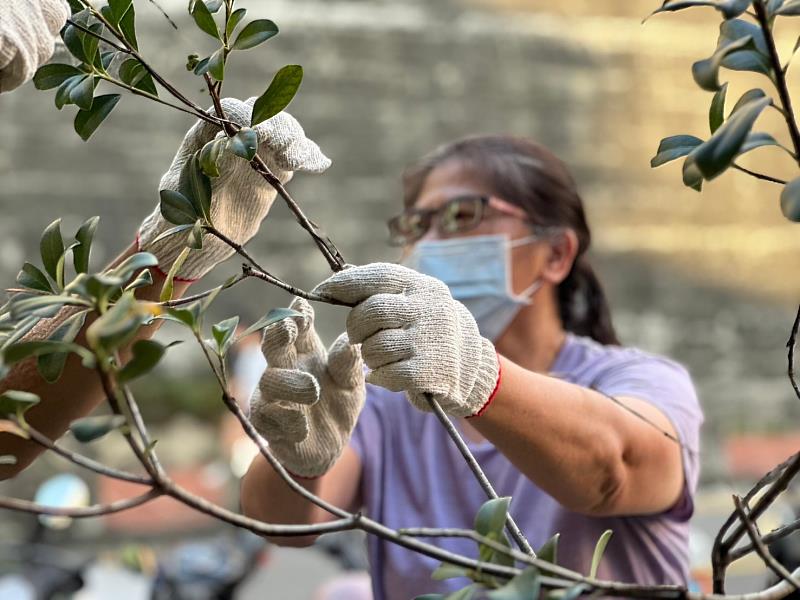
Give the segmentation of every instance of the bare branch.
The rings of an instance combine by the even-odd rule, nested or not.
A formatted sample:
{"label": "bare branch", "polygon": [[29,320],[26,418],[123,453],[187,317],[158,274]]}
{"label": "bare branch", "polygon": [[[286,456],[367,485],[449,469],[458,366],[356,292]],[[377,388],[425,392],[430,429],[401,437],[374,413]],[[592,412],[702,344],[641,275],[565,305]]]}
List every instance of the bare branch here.
{"label": "bare branch", "polygon": [[76,518],[86,518],[121,512],[141,505],[163,494],[162,490],[152,489],[141,495],[107,504],[99,504],[86,507],[69,508],[51,507],[20,499],[0,497],[0,508],[40,515],[49,515]]}

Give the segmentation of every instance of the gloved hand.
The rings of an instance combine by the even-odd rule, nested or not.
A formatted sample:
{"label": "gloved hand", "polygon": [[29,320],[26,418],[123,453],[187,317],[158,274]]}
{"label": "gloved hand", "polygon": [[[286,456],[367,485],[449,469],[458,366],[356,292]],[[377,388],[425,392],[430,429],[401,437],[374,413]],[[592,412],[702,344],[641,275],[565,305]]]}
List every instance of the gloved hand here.
{"label": "gloved hand", "polygon": [[415,407],[424,411],[431,411],[424,394],[431,393],[449,415],[466,417],[478,415],[488,404],[498,386],[500,370],[498,358],[492,342],[480,336],[476,322],[464,305],[453,299],[446,285],[438,280],[400,265],[385,263],[373,263],[340,271],[318,285],[314,291],[346,303],[357,303],[347,317],[347,330],[351,343],[360,343],[364,360],[371,371],[367,376],[367,381],[393,391],[405,391]]}
{"label": "gloved hand", "polygon": [[327,352],[314,328],[314,311],[305,299],[295,298],[290,307],[304,316],[284,319],[265,328],[262,341],[262,349],[268,365],[251,400],[250,419],[257,430],[268,442],[275,456],[292,474],[310,478],[322,475],[334,464],[348,441],[364,402],[366,395],[363,364],[358,347],[350,344],[347,335],[342,333]]}
{"label": "gloved hand", "polygon": [[70,14],[66,0],[4,0],[0,9],[0,92],[10,91],[31,79],[37,68],[52,56],[57,36]]}
{"label": "gloved hand", "polygon": [[[218,163],[220,176],[211,179],[212,185],[211,219],[216,228],[235,242],[243,244],[253,237],[267,214],[277,194],[273,187],[251,168],[247,161],[226,151]],[[307,138],[298,121],[288,113],[282,112],[254,127],[259,141],[258,153],[270,169],[284,184],[290,180],[294,171],[323,172],[332,163],[314,142]],[[156,254],[162,271],[167,271],[185,246],[186,235],[181,233],[153,242],[159,235],[174,226],[163,218],[158,207],[145,219],[138,232],[139,249]],[[187,133],[168,170],[161,179],[159,189],[178,190],[181,170],[194,154],[208,142],[225,134],[211,124],[200,119]],[[234,252],[227,244],[209,234],[204,234],[202,250],[192,250],[178,273],[178,278],[189,281],[198,279]],[[221,104],[229,120],[243,126],[249,126],[253,105],[256,98],[252,97],[243,102],[233,98],[222,99]]]}

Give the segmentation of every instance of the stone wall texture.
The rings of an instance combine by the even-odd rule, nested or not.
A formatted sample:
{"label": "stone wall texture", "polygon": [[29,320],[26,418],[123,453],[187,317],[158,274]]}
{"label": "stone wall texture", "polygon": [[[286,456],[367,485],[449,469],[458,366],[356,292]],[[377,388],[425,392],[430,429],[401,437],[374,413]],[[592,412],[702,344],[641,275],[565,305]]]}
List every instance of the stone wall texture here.
{"label": "stone wall texture", "polygon": [[[399,174],[407,163],[442,142],[470,133],[506,132],[534,137],[553,149],[572,166],[579,182],[595,235],[594,259],[606,284],[623,341],[669,355],[688,365],[695,377],[708,418],[704,453],[710,475],[719,472],[718,439],[731,431],[789,427],[800,411],[785,378],[785,343],[798,295],[793,273],[800,235],[780,214],[777,187],[733,172],[709,184],[702,196],[682,186],[678,164],[651,171],[648,162],[661,138],[678,132],[706,136],[709,94],[696,88],[690,76],[690,63],[713,52],[719,18],[711,11],[657,16],[642,26],[641,21],[659,2],[475,0],[251,0],[249,17],[272,17],[281,27],[281,35],[258,49],[235,55],[224,87],[229,95],[244,97],[261,93],[279,66],[295,62],[305,66],[306,79],[291,109],[335,163],[325,176],[298,176],[290,188],[311,216],[325,227],[351,263],[397,258],[386,244],[384,220],[399,209]],[[82,219],[95,214],[102,216],[95,262],[100,264],[132,240],[135,227],[157,201],[157,183],[191,118],[139,98],[127,97],[87,144],[72,131],[73,106],[57,112],[51,92],[38,92],[30,85],[0,100],[0,279],[9,285],[23,260],[35,256],[40,232],[54,217],[63,216],[65,233],[74,231]],[[200,103],[207,103],[200,80],[184,71],[187,54],[212,51],[211,40],[188,22],[184,0],[159,1],[181,26],[176,33],[147,1],[137,2],[141,46],[156,68]],[[326,264],[280,202],[251,248],[270,270],[307,288],[326,275]],[[239,312],[248,320],[290,300],[286,294],[249,281],[220,300],[215,308],[220,317]],[[777,151],[763,149],[742,162],[787,177],[792,163]],[[343,312],[321,307],[319,321],[325,338],[330,339],[343,327]],[[734,75],[729,96],[753,86],[756,80]],[[212,274],[211,281],[221,280],[239,269],[235,259]],[[790,48],[798,33],[787,26],[781,33],[781,49]],[[783,134],[776,114],[763,118],[763,128]],[[798,91],[797,79],[790,70],[790,84]]]}

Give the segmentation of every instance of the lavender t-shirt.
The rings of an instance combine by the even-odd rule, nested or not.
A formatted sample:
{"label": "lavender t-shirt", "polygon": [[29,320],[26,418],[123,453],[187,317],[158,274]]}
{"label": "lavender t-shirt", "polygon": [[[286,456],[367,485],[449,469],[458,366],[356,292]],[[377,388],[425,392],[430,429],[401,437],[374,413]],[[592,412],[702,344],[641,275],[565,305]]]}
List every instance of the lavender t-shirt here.
{"label": "lavender t-shirt", "polygon": [[[560,533],[558,563],[583,573],[588,572],[595,542],[606,528],[614,531],[597,575],[602,578],[651,584],[686,583],[688,567],[688,528],[698,476],[699,430],[703,417],[690,376],[683,367],[672,361],[631,348],[604,346],[590,339],[568,334],[551,370],[553,376],[615,396],[629,396],[653,403],[672,421],[684,447],[683,458],[685,481],[683,496],[670,510],[653,516],[589,517],[567,510],[518,471],[489,441],[468,444],[500,496],[512,496],[510,510],[534,549],[540,546],[556,533]],[[368,386],[367,401],[350,442],[362,462],[361,494],[368,515],[395,529],[407,527],[472,527],[475,514],[486,498],[476,480],[434,415],[418,411],[400,394],[374,386]],[[453,591],[468,584],[466,578],[437,582],[429,578],[439,561],[370,536],[369,555],[375,600],[407,600],[423,593]],[[450,551],[476,558],[476,545],[468,539],[443,539],[427,540]]]}

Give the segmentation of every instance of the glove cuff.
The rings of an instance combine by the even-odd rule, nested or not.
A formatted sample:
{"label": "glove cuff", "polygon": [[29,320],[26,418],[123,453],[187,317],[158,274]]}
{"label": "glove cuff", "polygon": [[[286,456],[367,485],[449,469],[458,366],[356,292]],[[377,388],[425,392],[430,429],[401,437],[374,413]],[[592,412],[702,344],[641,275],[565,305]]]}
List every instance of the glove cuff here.
{"label": "glove cuff", "polygon": [[501,385],[502,373],[502,369],[499,358],[499,353],[498,355],[495,350],[495,354],[497,361],[497,376],[495,385],[489,397],[486,401],[475,414],[465,417],[468,419],[474,418],[482,416],[489,407],[499,391]]}
{"label": "glove cuff", "polygon": [[476,380],[466,402],[470,412],[464,416],[473,417],[480,416],[486,410],[498,391],[501,376],[499,358],[493,345],[487,338],[481,338],[482,345]]}

